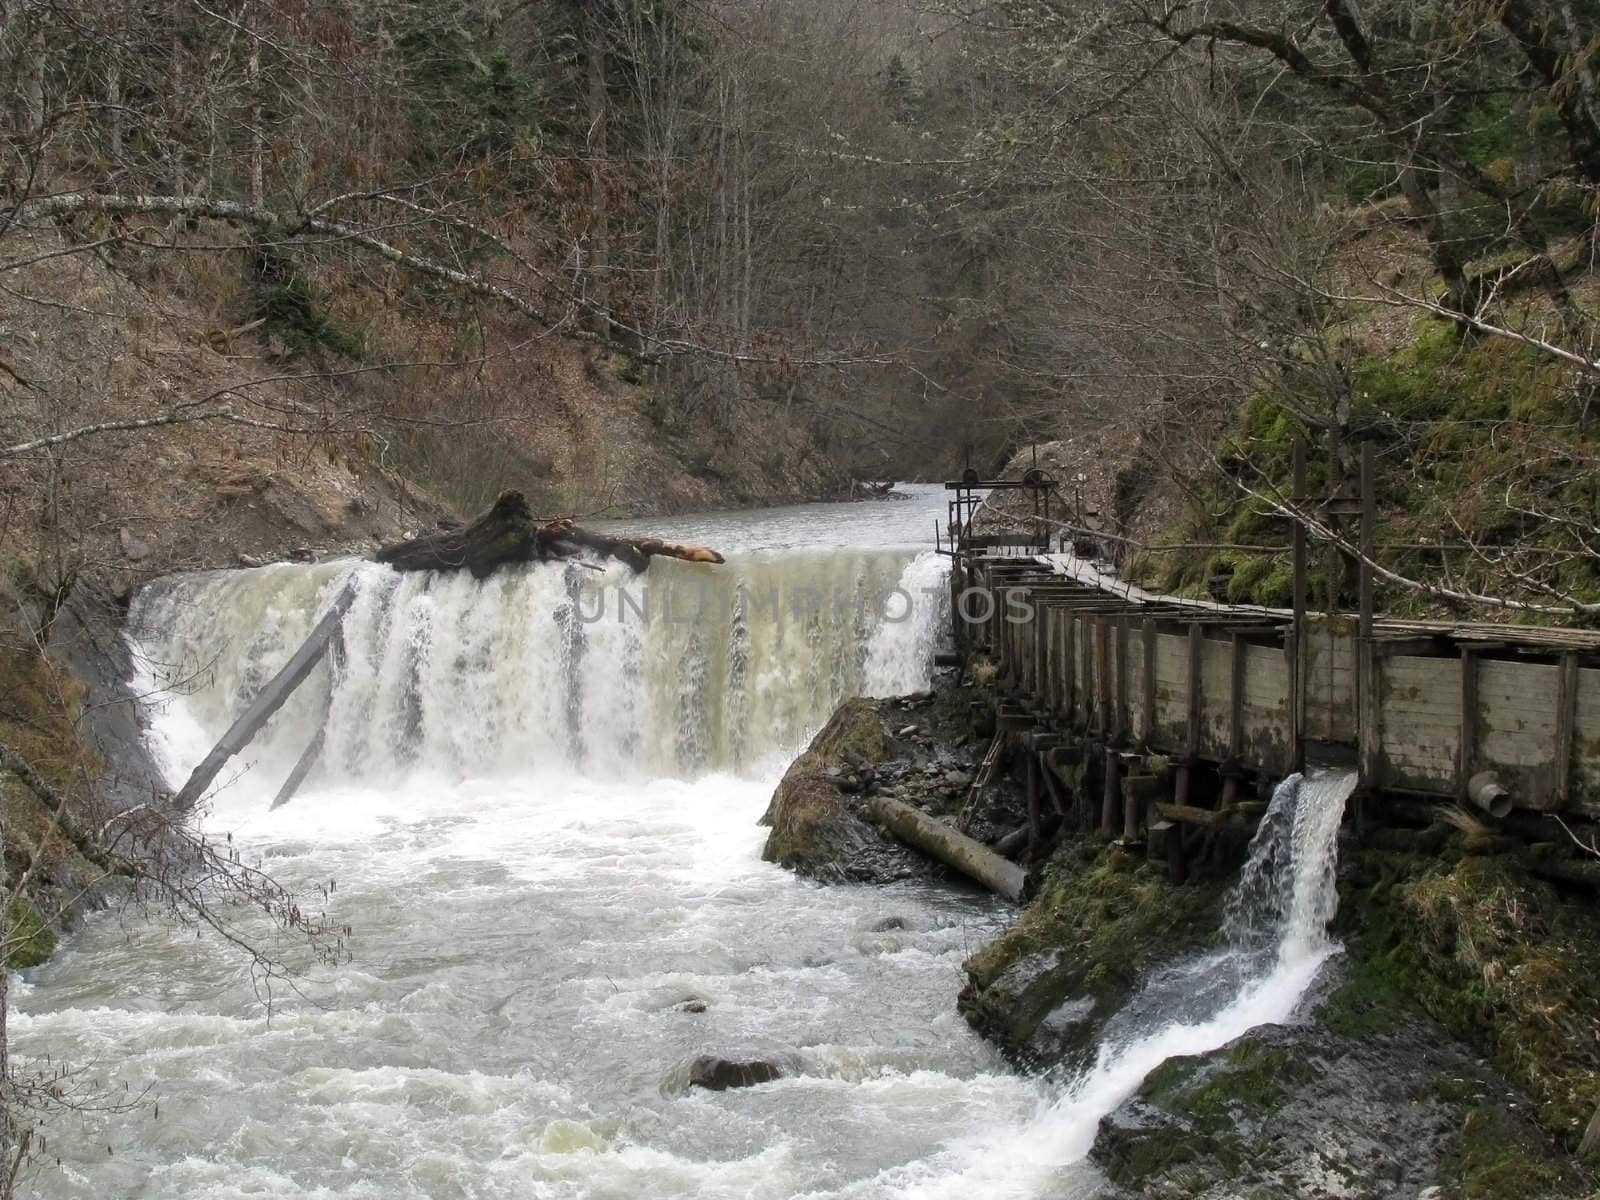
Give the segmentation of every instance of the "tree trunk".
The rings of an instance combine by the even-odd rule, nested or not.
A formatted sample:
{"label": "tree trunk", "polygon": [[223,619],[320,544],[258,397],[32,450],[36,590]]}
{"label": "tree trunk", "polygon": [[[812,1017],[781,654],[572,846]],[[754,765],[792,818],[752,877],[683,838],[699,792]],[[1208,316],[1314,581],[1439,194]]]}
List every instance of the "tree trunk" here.
{"label": "tree trunk", "polygon": [[883,825],[898,839],[945,863],[1015,903],[1022,899],[1026,873],[1020,866],[1005,859],[977,841],[901,802],[882,796],[875,796],[868,800],[866,807],[869,816]]}
{"label": "tree trunk", "polygon": [[650,538],[615,537],[583,529],[566,519],[540,524],[532,515],[523,494],[505,491],[490,510],[464,527],[380,548],[374,559],[402,571],[431,570],[450,572],[465,569],[481,580],[504,565],[575,557],[584,551],[620,560],[637,572],[645,570],[650,558],[659,556],[706,563],[722,563],[722,556],[706,548]]}
{"label": "tree trunk", "polygon": [[589,167],[589,250],[587,264],[586,291],[591,304],[590,317],[592,330],[603,339],[609,336],[611,299],[609,285],[609,216],[605,172],[608,149],[607,37],[606,0],[587,0],[587,108],[588,126],[587,155]]}

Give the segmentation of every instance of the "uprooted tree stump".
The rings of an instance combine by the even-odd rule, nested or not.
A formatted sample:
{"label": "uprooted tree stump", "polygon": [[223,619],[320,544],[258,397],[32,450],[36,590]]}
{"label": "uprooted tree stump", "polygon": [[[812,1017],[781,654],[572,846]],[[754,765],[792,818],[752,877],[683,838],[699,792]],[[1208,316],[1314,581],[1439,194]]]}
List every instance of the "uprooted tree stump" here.
{"label": "uprooted tree stump", "polygon": [[652,557],[669,557],[687,561],[721,564],[724,557],[711,549],[650,538],[614,537],[583,529],[565,518],[547,522],[536,521],[523,494],[507,490],[485,514],[463,527],[382,547],[373,557],[401,571],[469,571],[480,580],[505,565],[583,557],[585,552],[622,561],[636,572],[645,571]]}
{"label": "uprooted tree stump", "polygon": [[[468,571],[481,581],[503,566],[553,560],[580,560],[586,555],[613,558],[642,573],[656,556],[717,565],[726,561],[715,550],[652,538],[615,537],[582,529],[566,518],[541,523],[534,518],[523,494],[507,490],[488,511],[463,527],[382,547],[373,557],[399,571]],[[230,758],[243,749],[304,681],[331,648],[342,646],[341,623],[355,596],[355,582],[347,582],[309,636],[284,667],[259,692],[173,798],[173,807],[182,812],[193,807]],[[325,721],[273,802],[274,809],[290,799],[320,755],[325,733]]]}

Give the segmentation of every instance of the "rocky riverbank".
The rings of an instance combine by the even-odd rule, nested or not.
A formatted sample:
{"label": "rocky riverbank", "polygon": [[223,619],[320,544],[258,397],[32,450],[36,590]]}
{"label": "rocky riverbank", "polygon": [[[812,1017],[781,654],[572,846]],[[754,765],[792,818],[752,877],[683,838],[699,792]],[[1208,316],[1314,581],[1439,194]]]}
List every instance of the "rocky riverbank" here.
{"label": "rocky riverbank", "polygon": [[[761,823],[772,827],[762,857],[807,876],[833,882],[884,883],[899,879],[948,877],[947,869],[893,839],[866,817],[865,802],[873,794],[895,798],[940,818],[956,819],[963,807],[987,743],[974,727],[971,705],[980,693],[946,683],[932,692],[884,700],[857,698],[845,701],[783,776]],[[969,831],[977,839],[990,842],[1026,822],[1026,806],[1019,785],[1003,777],[986,793]]]}
{"label": "rocky riverbank", "polygon": [[[1289,1024],[1262,1027],[1208,1054],[1169,1060],[1101,1123],[1091,1156],[1107,1176],[1104,1200],[1194,1197],[1210,1200],[1366,1197],[1400,1200],[1574,1200],[1598,1196],[1595,1166],[1577,1153],[1600,1099],[1600,908],[1591,892],[1539,882],[1500,843],[1441,811],[1422,854],[1375,848],[1394,839],[1358,841],[1350,825],[1341,836],[1337,936],[1343,945]],[[1220,946],[1223,906],[1231,878],[1224,872],[1176,884],[1144,851],[1071,829],[1034,851],[1027,903],[1012,926],[968,958],[959,1009],[1021,1069],[1072,1075],[1092,1062],[1107,1024],[1158,968]],[[872,883],[944,871],[878,830],[864,815],[866,797],[882,792],[954,821],[987,743],[982,714],[990,694],[944,680],[931,694],[884,701],[849,700],[785,776],[769,807],[767,858],[824,880]],[[1027,819],[1021,783],[1002,770],[972,816],[972,833],[991,843]]]}

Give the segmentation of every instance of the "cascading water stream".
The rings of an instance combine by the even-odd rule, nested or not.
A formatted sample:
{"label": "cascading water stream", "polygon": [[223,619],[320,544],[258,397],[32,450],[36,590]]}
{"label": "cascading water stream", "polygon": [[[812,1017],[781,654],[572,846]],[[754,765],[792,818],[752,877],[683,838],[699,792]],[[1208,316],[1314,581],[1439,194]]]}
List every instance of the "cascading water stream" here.
{"label": "cascading water stream", "polygon": [[908,1179],[904,1194],[921,1197],[1036,1197],[1053,1181],[1071,1188],[1060,1172],[1088,1156],[1101,1119],[1134,1093],[1149,1073],[1170,1058],[1215,1050],[1258,1026],[1289,1021],[1323,965],[1338,950],[1326,932],[1336,908],[1337,836],[1345,805],[1358,780],[1352,772],[1316,772],[1288,777],[1277,786],[1238,880],[1226,900],[1225,949],[1160,971],[1106,1028],[1094,1064],[1070,1082],[1033,1122],[988,1144],[980,1142],[959,1148],[949,1171],[926,1183]]}

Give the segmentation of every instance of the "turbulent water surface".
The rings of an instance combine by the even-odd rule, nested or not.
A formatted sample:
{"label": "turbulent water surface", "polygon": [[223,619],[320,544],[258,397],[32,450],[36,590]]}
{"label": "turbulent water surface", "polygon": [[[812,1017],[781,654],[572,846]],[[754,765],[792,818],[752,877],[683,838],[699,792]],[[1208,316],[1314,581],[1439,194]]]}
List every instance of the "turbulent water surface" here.
{"label": "turbulent water surface", "polygon": [[[358,582],[340,668],[323,667],[226,776],[203,821],[284,880],[306,890],[337,883],[327,903],[352,929],[350,963],[306,966],[295,987],[273,986],[270,1012],[249,964],[207,934],[103,914],[20,986],[13,1030],[24,1063],[72,1062],[79,1087],[148,1104],[55,1121],[33,1188],[60,1197],[824,1197],[1089,1195],[1095,1180],[1082,1161],[1098,1120],[1167,1055],[1210,1048],[1259,1022],[1285,1019],[1324,957],[1334,833],[1346,783],[1290,780],[1280,789],[1239,893],[1232,949],[1186,969],[1210,989],[1158,977],[1083,1078],[1056,1085],[1011,1074],[955,1015],[960,961],[1005,919],[994,900],[940,888],[818,888],[761,862],[759,817],[785,761],[844,694],[925,688],[930,652],[945,623],[942,562],[922,551],[943,497],[923,488],[913,500],[706,517],[653,527],[730,551],[725,569],[658,563],[643,579],[549,564],[476,582],[397,575],[368,566],[279,567],[164,580],[142,593],[133,619],[151,704],[150,744],[179,781],[351,576]],[[715,1094],[684,1087],[688,1062],[703,1052],[771,1057],[787,1077],[755,1088]],[[324,758],[294,801],[270,812],[276,788],[318,728],[327,730]]]}

